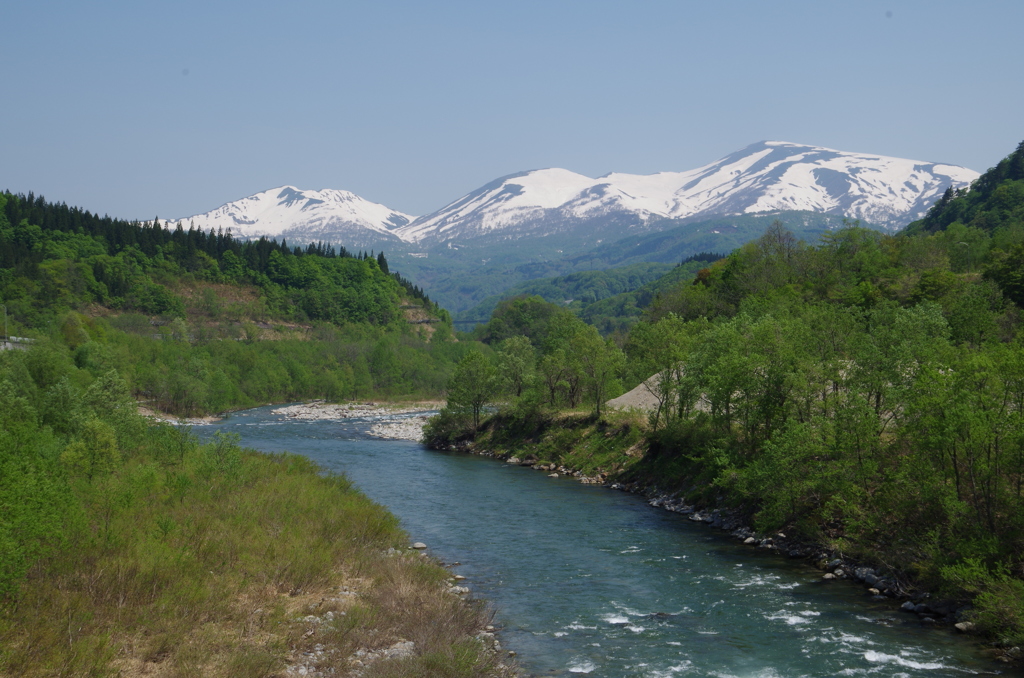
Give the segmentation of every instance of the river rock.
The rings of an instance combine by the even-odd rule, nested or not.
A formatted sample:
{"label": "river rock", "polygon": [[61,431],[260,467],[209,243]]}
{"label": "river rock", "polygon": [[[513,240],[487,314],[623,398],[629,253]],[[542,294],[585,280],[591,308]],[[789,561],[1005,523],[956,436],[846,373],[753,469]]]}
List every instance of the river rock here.
{"label": "river rock", "polygon": [[906,612],[915,612],[916,605],[910,601],[906,601],[900,606],[899,610]]}
{"label": "river rock", "polygon": [[963,633],[973,633],[976,627],[973,622],[959,622],[954,624],[954,628]]}
{"label": "river rock", "polygon": [[517,465],[521,463],[521,460],[517,457],[514,456],[507,459],[506,463],[512,464],[516,464]]}
{"label": "river rock", "polygon": [[836,576],[832,573],[827,573],[823,575],[822,579],[825,580],[832,580],[836,579]]}
{"label": "river rock", "polygon": [[427,545],[425,543],[421,542],[416,542],[412,544],[411,548],[413,549],[420,550],[427,549]]}
{"label": "river rock", "polygon": [[842,564],[842,559],[833,559],[826,564],[825,567],[826,570],[833,571]]}
{"label": "river rock", "polygon": [[756,544],[758,540],[751,536],[744,539],[743,543],[749,545]]}
{"label": "river rock", "polygon": [[557,473],[552,473],[547,476],[547,477],[554,478],[558,478],[559,476],[560,475],[556,472]]}

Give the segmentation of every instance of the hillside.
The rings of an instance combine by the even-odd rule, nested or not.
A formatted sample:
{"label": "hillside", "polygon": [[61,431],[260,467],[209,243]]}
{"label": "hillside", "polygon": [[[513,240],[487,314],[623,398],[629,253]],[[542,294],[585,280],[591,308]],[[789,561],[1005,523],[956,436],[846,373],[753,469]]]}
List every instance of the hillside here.
{"label": "hillside", "polygon": [[300,249],[270,240],[238,241],[223,233],[167,228],[112,219],[31,196],[0,195],[0,302],[5,306],[9,333],[67,345],[77,365],[96,370],[115,369],[127,381],[136,397],[170,413],[191,416],[269,402],[311,398],[410,396],[434,397],[441,391],[454,364],[469,347],[453,342],[447,313],[399,275],[389,272],[386,258],[350,254],[344,249],[319,244]]}
{"label": "hillside", "polygon": [[911,234],[946,230],[956,223],[990,232],[1024,225],[1024,142],[1020,143],[1015,151],[975,180],[970,187],[948,188],[924,218],[910,224],[904,232]]}
{"label": "hillside", "polygon": [[94,216],[87,211],[47,202],[41,197],[6,194],[0,197],[0,268],[7,270],[0,291],[12,315],[30,321],[38,320],[39,314],[96,304],[111,308],[174,316],[183,313],[182,301],[173,288],[192,281],[227,284],[256,290],[268,313],[295,321],[368,322],[382,326],[400,318],[399,299],[405,295],[432,306],[420,289],[389,271],[386,258],[350,254],[345,248],[317,243],[300,248],[264,238],[244,241],[220,231],[163,227],[159,222],[144,224]]}

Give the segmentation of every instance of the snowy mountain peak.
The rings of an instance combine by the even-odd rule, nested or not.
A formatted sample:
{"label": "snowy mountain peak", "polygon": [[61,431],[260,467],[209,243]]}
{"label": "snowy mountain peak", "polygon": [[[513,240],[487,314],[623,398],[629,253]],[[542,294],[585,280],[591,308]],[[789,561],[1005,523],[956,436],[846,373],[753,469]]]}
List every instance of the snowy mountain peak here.
{"label": "snowy mountain peak", "polygon": [[965,186],[979,174],[961,167],[866,154],[857,154],[781,141],[762,141],[695,170],[644,175],[613,173],[594,179],[563,169],[546,169],[509,175],[486,185],[433,214],[424,216],[396,232],[404,239],[420,242],[446,241],[502,234],[508,239],[544,235],[581,226],[583,222],[613,219],[623,224],[643,225],[652,217],[695,220],[717,216],[785,210],[802,210],[838,214],[896,229],[921,216],[948,186]]}
{"label": "snowy mountain peak", "polygon": [[286,238],[297,242],[330,241],[351,248],[372,247],[383,241],[399,241],[392,231],[410,223],[415,218],[379,204],[368,201],[351,192],[337,189],[305,190],[286,185],[259,193],[224,205],[213,211],[179,220],[205,230],[220,228],[244,239],[266,236],[272,238]]}
{"label": "snowy mountain peak", "polygon": [[226,204],[213,211],[181,220],[204,229],[223,228],[244,239],[265,236],[303,244],[313,241],[329,241],[352,249],[391,248],[405,241],[419,248],[457,246],[472,239],[482,245],[562,234],[578,240],[622,237],[629,233],[657,228],[661,219],[696,221],[721,216],[795,210],[842,215],[895,230],[922,216],[948,186],[966,187],[979,174],[963,167],[869,154],[852,153],[782,141],[761,141],[696,170],[639,175],[613,172],[595,179],[565,169],[549,168],[516,173],[494,180],[432,214],[415,218],[342,190],[305,190],[286,185]]}

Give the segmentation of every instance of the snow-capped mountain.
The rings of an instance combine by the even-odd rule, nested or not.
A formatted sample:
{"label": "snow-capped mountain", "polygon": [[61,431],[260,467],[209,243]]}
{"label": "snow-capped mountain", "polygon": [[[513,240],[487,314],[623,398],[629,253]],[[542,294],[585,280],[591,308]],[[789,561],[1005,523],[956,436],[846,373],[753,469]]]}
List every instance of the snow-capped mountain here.
{"label": "snow-capped mountain", "polygon": [[975,171],[958,166],[855,153],[777,141],[759,142],[706,166],[694,170],[641,175],[614,173],[595,179],[563,169],[554,168],[524,172],[497,179],[432,214],[416,218],[342,190],[303,190],[289,186],[269,190],[180,221],[206,230],[221,228],[240,238],[273,237],[301,245],[316,241],[330,242],[350,249],[439,250],[472,242],[479,252],[514,241],[527,245],[534,238],[545,238],[549,246],[584,247],[642,232],[723,216],[784,211],[809,211],[849,217],[895,230],[922,216],[948,186],[964,187],[980,175]]}
{"label": "snow-capped mountain", "polygon": [[383,243],[401,241],[393,230],[411,223],[413,217],[364,199],[348,191],[331,189],[316,191],[283,186],[226,204],[213,211],[178,220],[169,220],[169,225],[181,221],[183,225],[194,224],[196,228],[230,230],[235,237],[248,239],[261,237],[283,238],[300,245],[318,241],[329,242],[351,249],[378,247]]}
{"label": "snow-capped mountain", "polygon": [[395,230],[401,238],[422,244],[453,242],[492,237],[501,241],[604,226],[611,220],[623,234],[656,218],[699,220],[718,216],[789,210],[800,210],[838,214],[896,230],[921,216],[948,186],[963,187],[979,176],[975,171],[956,166],[834,150],[785,142],[760,142],[696,170],[642,175],[614,173],[594,179],[562,169],[545,169],[515,174],[496,180],[441,209]]}

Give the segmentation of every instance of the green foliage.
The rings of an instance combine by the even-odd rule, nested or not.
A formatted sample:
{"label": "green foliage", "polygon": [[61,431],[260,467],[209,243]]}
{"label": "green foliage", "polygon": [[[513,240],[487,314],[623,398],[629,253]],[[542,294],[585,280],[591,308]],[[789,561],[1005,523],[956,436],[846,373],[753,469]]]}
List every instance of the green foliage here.
{"label": "green foliage", "polygon": [[548,335],[552,323],[558,318],[566,318],[572,315],[570,311],[534,295],[516,297],[502,301],[495,308],[488,323],[479,332],[481,339],[486,343],[495,344],[517,336],[527,337],[534,346],[540,346]]}
{"label": "green foliage", "polygon": [[499,388],[498,373],[488,359],[478,352],[469,352],[458,364],[447,385],[447,399],[446,408],[459,416],[468,416],[471,420],[474,431],[479,428],[481,412],[489,404]]}
{"label": "green foliage", "polygon": [[497,355],[497,373],[504,393],[510,397],[517,398],[521,397],[525,389],[532,383],[534,376],[536,359],[534,349],[528,338],[524,336],[510,337],[499,344]]}
{"label": "green foliage", "polygon": [[110,473],[121,458],[113,428],[99,419],[90,419],[83,424],[81,434],[65,448],[60,457],[61,462],[71,475],[84,475],[90,482],[98,476]]}
{"label": "green foliage", "polygon": [[1005,563],[991,569],[977,559],[972,558],[943,569],[943,576],[950,585],[958,588],[960,592],[966,592],[974,595],[974,608],[970,616],[982,629],[998,637],[1001,642],[1010,647],[1024,642],[1024,582],[1012,575]]}
{"label": "green foliage", "polygon": [[941,231],[957,223],[990,232],[1000,229],[1024,224],[1024,142],[1020,143],[1015,151],[977,179],[969,189],[948,189],[923,219],[908,226],[906,230],[910,234]]}

